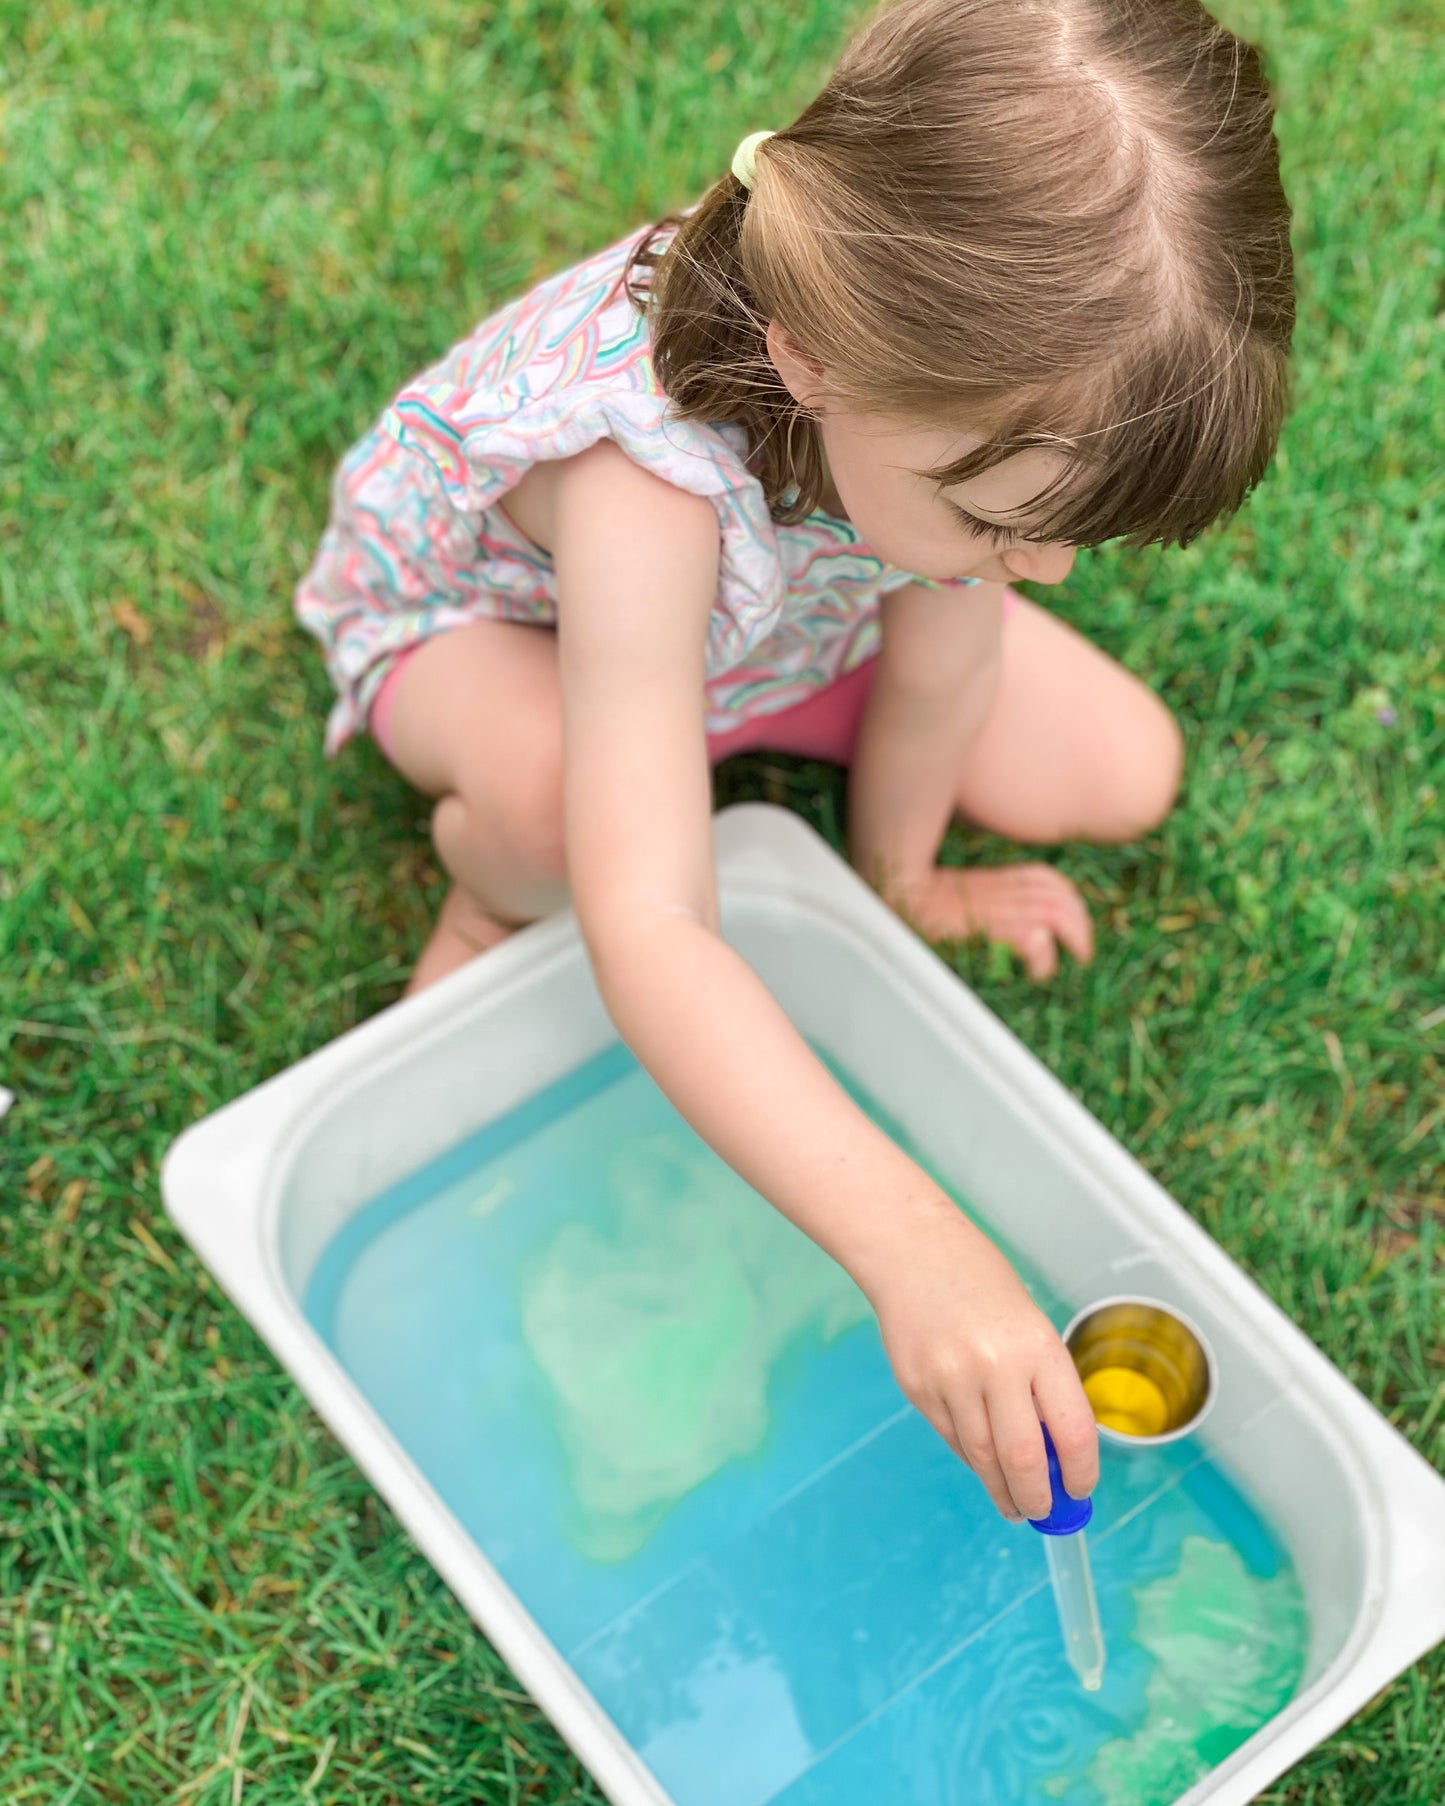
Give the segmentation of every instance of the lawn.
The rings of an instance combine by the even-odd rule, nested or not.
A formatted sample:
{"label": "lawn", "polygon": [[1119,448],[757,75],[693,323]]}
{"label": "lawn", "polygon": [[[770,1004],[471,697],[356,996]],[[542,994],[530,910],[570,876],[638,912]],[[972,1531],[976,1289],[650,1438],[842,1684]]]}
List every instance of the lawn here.
{"label": "lawn", "polygon": [[[0,1793],[9,1806],[586,1802],[601,1797],[161,1214],[156,1171],[183,1126],[395,1000],[442,890],[425,838],[426,808],[365,744],[324,762],[325,677],[288,601],[320,527],[330,466],[406,376],[526,282],[691,196],[719,172],[742,132],[785,121],[817,85],[851,15],[828,0],[702,8],[683,0],[146,0],[0,0],[0,949],[0,1078],[19,1098],[0,1130]],[[1187,793],[1165,830],[1141,846],[1058,855],[1091,899],[1102,934],[1096,965],[1034,990],[995,955],[957,950],[963,975],[1425,1455],[1445,1466],[1445,834],[1445,358],[1445,0],[1228,0],[1223,15],[1268,52],[1301,278],[1295,401],[1275,468],[1238,519],[1185,551],[1090,552],[1053,603],[1167,696],[1189,738]],[[1445,1798],[1445,1651],[1401,1677],[1267,1796],[1277,1806],[1425,1806]],[[784,799],[837,841],[842,787],[828,769],[754,758],[722,773],[719,794]],[[1014,856],[960,835],[959,856]]]}

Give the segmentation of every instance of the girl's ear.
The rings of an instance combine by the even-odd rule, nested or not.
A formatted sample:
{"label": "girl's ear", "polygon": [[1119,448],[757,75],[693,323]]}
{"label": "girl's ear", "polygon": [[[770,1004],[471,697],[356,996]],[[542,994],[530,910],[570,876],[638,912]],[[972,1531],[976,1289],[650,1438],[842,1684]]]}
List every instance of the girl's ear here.
{"label": "girl's ear", "polygon": [[768,323],[766,343],[770,359],[792,397],[802,406],[811,408],[820,404],[825,393],[825,377],[822,365],[799,346],[775,320]]}

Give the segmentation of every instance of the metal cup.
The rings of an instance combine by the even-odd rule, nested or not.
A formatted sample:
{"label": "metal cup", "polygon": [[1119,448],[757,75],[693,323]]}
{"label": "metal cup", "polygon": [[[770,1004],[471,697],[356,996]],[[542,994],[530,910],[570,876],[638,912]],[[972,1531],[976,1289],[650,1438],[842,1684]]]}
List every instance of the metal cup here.
{"label": "metal cup", "polygon": [[1181,1313],[1154,1300],[1136,1297],[1116,1297],[1091,1305],[1074,1317],[1062,1334],[1095,1414],[1101,1437],[1129,1447],[1157,1446],[1177,1440],[1196,1430],[1212,1406],[1217,1392],[1217,1367],[1213,1353],[1199,1329]]}

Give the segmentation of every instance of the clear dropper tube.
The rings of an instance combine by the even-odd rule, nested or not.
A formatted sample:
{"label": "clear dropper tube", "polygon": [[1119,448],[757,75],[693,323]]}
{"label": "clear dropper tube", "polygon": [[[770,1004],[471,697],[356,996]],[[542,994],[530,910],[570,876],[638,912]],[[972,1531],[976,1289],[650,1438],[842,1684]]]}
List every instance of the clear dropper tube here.
{"label": "clear dropper tube", "polygon": [[1044,1537],[1048,1565],[1066,1656],[1085,1690],[1095,1692],[1102,1687],[1105,1658],[1104,1645],[1084,1531]]}
{"label": "clear dropper tube", "polygon": [[1086,1691],[1096,1691],[1102,1686],[1105,1652],[1084,1531],[1093,1514],[1092,1500],[1072,1498],[1065,1488],[1057,1453],[1046,1424],[1042,1429],[1052,1501],[1046,1517],[1029,1521],[1042,1536],[1067,1659]]}

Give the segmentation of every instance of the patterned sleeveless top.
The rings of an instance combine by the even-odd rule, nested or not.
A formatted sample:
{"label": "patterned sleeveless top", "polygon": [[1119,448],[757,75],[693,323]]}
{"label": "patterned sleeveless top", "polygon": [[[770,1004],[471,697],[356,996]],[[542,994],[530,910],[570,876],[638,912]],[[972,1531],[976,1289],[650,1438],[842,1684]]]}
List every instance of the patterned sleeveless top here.
{"label": "patterned sleeveless top", "polygon": [[326,747],[331,754],[364,726],[370,704],[397,655],[437,632],[480,618],[555,623],[557,587],[550,557],[517,529],[497,503],[534,463],[576,455],[605,437],[654,474],[713,503],[720,527],[720,572],[707,640],[707,730],[723,734],[747,719],[796,704],[861,664],[877,650],[879,599],[907,583],[966,588],[972,578],[941,585],[887,565],[863,544],[849,523],[818,510],[793,526],[773,522],[759,481],[746,467],[747,438],[740,425],[683,420],[660,389],[651,359],[648,326],[621,285],[627,259],[648,228],[642,229],[503,306],[403,389],[335,473],[331,517],[314,561],[295,594],[298,619],[321,643],[338,698],[328,721]]}

